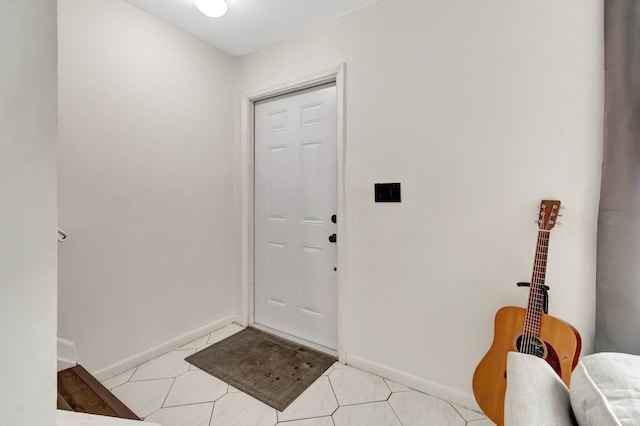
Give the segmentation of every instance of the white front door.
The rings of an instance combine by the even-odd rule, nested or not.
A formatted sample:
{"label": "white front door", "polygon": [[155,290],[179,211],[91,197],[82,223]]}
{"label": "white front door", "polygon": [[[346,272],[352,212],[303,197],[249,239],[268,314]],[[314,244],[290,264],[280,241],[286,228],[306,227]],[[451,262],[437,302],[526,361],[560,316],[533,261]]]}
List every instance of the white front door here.
{"label": "white front door", "polygon": [[334,83],[258,102],[255,107],[255,323],[268,327],[332,349],[337,347],[337,300],[336,245],[328,239],[338,229],[331,219],[337,212],[337,126],[336,87]]}

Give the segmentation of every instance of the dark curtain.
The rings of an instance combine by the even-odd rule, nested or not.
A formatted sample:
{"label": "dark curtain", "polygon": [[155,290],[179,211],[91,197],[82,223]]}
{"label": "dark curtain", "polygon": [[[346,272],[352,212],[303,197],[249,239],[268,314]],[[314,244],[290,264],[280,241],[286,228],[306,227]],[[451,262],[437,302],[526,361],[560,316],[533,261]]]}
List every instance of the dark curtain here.
{"label": "dark curtain", "polygon": [[596,333],[595,340],[596,352],[613,351],[640,354],[640,0],[605,0],[605,96],[604,159],[598,229],[597,275],[596,296]]}

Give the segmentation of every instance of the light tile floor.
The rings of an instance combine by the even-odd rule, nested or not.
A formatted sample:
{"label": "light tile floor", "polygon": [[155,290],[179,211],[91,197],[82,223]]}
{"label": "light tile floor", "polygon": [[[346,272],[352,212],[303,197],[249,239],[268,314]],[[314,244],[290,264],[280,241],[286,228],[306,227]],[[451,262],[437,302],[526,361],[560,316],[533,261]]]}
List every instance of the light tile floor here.
{"label": "light tile floor", "polygon": [[383,378],[336,362],[296,400],[282,412],[276,410],[186,362],[184,358],[241,330],[240,326],[232,324],[108,380],[102,383],[144,420],[167,426],[410,426],[489,426],[494,424],[482,414],[438,399]]}

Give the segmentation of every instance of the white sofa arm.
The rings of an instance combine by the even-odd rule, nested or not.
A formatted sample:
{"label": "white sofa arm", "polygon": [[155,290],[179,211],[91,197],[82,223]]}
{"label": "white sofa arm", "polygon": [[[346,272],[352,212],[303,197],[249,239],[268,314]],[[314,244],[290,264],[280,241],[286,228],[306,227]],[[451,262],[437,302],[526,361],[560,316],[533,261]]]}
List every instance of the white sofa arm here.
{"label": "white sofa arm", "polygon": [[635,426],[640,425],[640,356],[621,353],[598,353],[583,357],[571,376],[571,401],[574,413],[580,425],[589,426],[607,426],[612,425]]}
{"label": "white sofa arm", "polygon": [[507,360],[507,388],[505,398],[505,426],[574,426],[575,424],[572,414],[569,390],[551,367],[544,360],[532,355],[515,352],[509,352]]}

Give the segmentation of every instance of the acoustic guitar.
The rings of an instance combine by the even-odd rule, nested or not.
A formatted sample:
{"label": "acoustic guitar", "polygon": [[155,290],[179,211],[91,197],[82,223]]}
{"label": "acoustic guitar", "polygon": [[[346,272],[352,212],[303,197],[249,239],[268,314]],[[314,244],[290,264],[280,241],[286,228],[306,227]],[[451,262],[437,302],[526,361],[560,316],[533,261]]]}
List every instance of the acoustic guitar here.
{"label": "acoustic guitar", "polygon": [[545,280],[550,231],[555,227],[560,209],[560,200],[542,200],[538,220],[538,235],[527,309],[511,306],[502,307],[495,315],[494,339],[490,349],[477,366],[473,378],[473,392],[480,407],[489,418],[499,426],[504,424],[504,400],[507,383],[506,365],[508,352],[513,351],[530,354],[545,359],[568,387],[571,373],[577,364],[581,348],[581,338],[577,330],[567,323],[543,312],[546,291]]}

